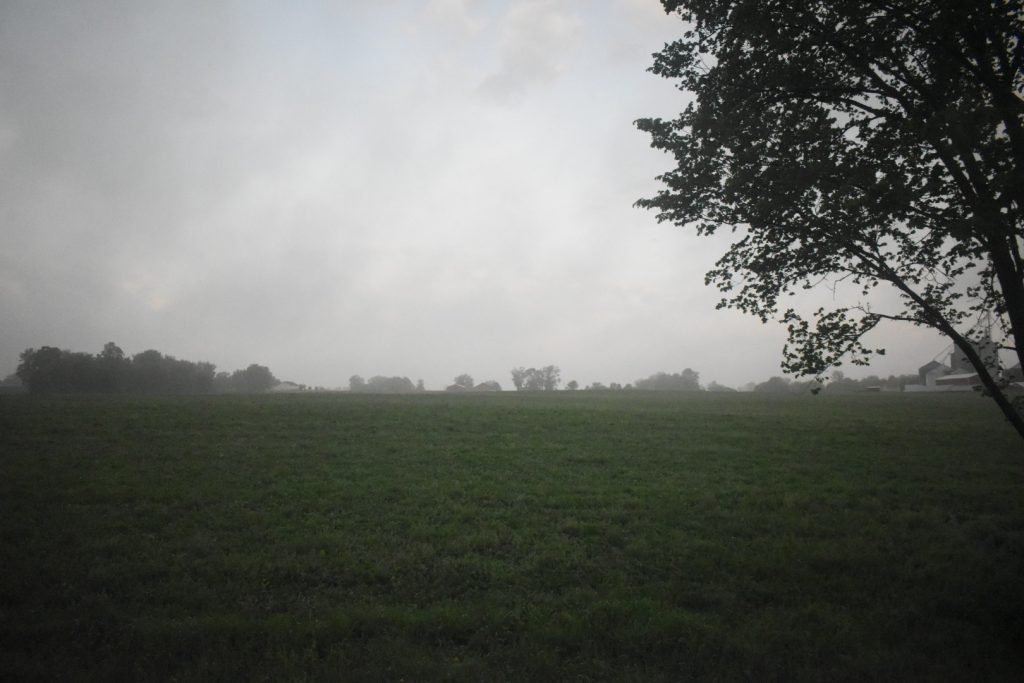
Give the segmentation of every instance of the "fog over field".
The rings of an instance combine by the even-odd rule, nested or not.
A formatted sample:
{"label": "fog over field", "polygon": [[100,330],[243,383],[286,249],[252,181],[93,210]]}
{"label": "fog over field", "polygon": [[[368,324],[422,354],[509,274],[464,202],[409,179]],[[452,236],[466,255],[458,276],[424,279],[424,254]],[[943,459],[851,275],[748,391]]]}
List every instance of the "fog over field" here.
{"label": "fog over field", "polygon": [[[350,375],[405,375],[439,389],[461,372],[510,387],[509,368],[557,364],[565,381],[629,382],[659,370],[696,369],[703,379],[733,386],[777,374],[784,328],[714,307],[720,296],[702,278],[728,242],[698,238],[631,205],[658,190],[655,176],[671,166],[631,124],[639,116],[673,116],[687,100],[672,84],[645,72],[653,53],[684,29],[653,0],[507,0],[236,2],[11,0],[0,4],[0,376],[13,371],[24,348],[51,345],[96,353],[111,339],[131,355],[150,348],[228,370],[260,362],[282,379],[325,386],[345,386]],[[932,332],[888,325],[873,338],[890,352],[861,374],[912,373],[948,345]],[[823,286],[805,304],[846,295]]]}

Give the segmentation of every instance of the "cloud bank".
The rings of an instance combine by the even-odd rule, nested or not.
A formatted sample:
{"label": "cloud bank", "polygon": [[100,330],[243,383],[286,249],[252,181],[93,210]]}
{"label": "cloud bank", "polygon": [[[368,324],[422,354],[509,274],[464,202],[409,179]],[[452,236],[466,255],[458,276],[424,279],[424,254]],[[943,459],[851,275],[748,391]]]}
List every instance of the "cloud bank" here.
{"label": "cloud bank", "polygon": [[[631,125],[637,117],[679,112],[685,95],[646,72],[651,53],[682,31],[677,19],[661,15],[655,3],[558,0],[346,3],[110,2],[12,2],[0,7],[0,312],[0,373],[13,372],[22,349],[47,345],[95,351],[112,339],[130,353],[150,348],[230,369],[261,362],[283,379],[339,387],[353,374],[406,375],[439,389],[461,372],[507,384],[511,366],[559,364],[566,380],[627,382],[660,370],[697,369],[705,380],[736,384],[777,374],[782,329],[714,308],[718,295],[703,286],[703,275],[726,244],[699,239],[631,207],[635,200],[658,190],[654,177],[669,165]],[[932,335],[902,332],[878,373],[911,371],[943,347]]]}

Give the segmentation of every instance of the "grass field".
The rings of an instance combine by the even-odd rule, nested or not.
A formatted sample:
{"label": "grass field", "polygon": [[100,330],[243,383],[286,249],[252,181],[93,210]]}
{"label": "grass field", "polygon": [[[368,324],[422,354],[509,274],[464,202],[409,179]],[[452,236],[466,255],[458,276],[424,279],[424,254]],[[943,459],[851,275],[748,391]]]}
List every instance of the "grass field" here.
{"label": "grass field", "polygon": [[371,681],[1024,680],[1024,447],[993,406],[974,395],[870,395],[799,397],[562,392],[555,395],[96,397],[0,396],[0,680]]}

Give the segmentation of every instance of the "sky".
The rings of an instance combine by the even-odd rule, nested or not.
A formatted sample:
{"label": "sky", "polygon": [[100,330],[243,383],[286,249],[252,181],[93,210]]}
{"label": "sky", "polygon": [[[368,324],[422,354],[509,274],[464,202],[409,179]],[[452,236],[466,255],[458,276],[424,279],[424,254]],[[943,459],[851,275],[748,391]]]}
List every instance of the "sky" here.
{"label": "sky", "polygon": [[[558,365],[564,381],[616,383],[692,367],[704,381],[736,386],[778,375],[785,329],[733,311],[715,310],[721,294],[704,285],[704,275],[728,246],[727,237],[701,238],[632,205],[659,190],[655,177],[672,166],[632,124],[638,117],[675,115],[689,99],[670,82],[647,72],[652,53],[683,33],[683,24],[653,0],[194,0],[2,0],[0,18],[0,376],[15,371],[21,351],[46,345],[94,353],[113,340],[130,355],[150,348],[229,371],[259,362],[281,379],[327,387],[345,387],[351,374],[405,376],[437,389],[464,373],[511,388],[511,367]],[[929,331],[891,325],[871,340],[889,351],[868,369],[847,370],[849,375],[913,373],[949,345]],[[843,295],[821,288],[801,302],[814,307]]]}

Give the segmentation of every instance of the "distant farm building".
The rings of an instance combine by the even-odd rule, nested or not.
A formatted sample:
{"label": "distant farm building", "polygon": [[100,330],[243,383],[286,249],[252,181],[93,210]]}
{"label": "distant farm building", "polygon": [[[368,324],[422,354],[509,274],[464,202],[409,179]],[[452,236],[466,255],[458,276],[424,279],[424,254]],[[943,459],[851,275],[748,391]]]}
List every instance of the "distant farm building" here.
{"label": "distant farm building", "polygon": [[[954,344],[951,351],[948,364],[933,360],[918,369],[920,384],[906,386],[905,391],[913,392],[930,391],[970,391],[982,385],[980,377],[964,351]],[[999,377],[1000,367],[997,345],[988,336],[983,340],[971,345],[993,377]]]}
{"label": "distant farm building", "polygon": [[271,392],[278,393],[290,393],[302,391],[306,388],[304,386],[290,381],[282,381],[270,389]]}
{"label": "distant farm building", "polygon": [[1004,372],[1004,379],[1009,382],[1016,383],[1024,382],[1024,372],[1023,372],[1020,364],[1018,363]]}
{"label": "distant farm building", "polygon": [[920,380],[920,385],[927,386],[935,386],[937,379],[950,372],[950,368],[942,363],[934,360],[919,368],[918,372]]}
{"label": "distant farm building", "polygon": [[935,386],[942,387],[952,387],[950,386],[972,388],[976,386],[981,386],[981,381],[977,373],[952,373],[936,378],[935,382]]}
{"label": "distant farm building", "polygon": [[[984,365],[993,376],[998,376],[1001,366],[999,361],[997,344],[987,335],[986,338],[976,343],[972,343],[973,349],[981,359]],[[965,354],[958,346],[954,346],[950,359],[950,365],[954,374],[975,373],[975,369]]]}

